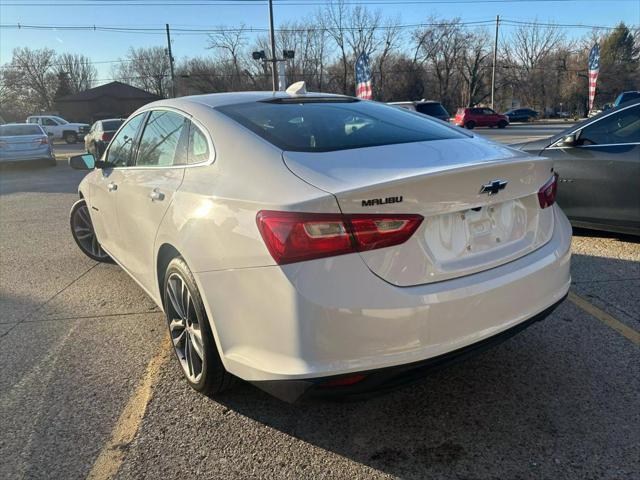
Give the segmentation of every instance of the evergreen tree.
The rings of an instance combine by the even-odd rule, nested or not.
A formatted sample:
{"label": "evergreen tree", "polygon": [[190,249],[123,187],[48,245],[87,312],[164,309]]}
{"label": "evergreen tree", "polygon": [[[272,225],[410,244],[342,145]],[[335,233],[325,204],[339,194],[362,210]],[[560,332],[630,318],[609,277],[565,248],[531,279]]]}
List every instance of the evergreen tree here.
{"label": "evergreen tree", "polygon": [[602,95],[602,102],[612,102],[619,93],[630,90],[640,90],[640,73],[639,69],[640,61],[640,50],[636,44],[633,34],[624,23],[620,23],[612,32],[605,36],[601,43],[601,64],[598,85],[598,96]]}

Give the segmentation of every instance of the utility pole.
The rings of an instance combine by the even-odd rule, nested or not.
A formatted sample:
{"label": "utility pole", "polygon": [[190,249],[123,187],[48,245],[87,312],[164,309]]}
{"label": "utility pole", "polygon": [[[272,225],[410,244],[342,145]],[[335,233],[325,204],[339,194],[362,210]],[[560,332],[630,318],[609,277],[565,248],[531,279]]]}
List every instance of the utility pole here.
{"label": "utility pole", "polygon": [[272,76],[273,90],[274,92],[278,90],[278,83],[277,60],[275,42],[274,22],[273,17],[273,5],[272,0],[269,0],[268,4],[269,8],[270,35],[271,51],[272,72]]}
{"label": "utility pole", "polygon": [[496,24],[494,45],[493,56],[492,78],[491,87],[491,108],[494,109],[495,85],[496,72],[497,58],[498,40],[499,30],[499,14],[496,17]]}
{"label": "utility pole", "polygon": [[167,40],[168,50],[167,48],[169,59],[170,64],[171,84],[171,98],[175,98],[176,94],[175,87],[174,61],[172,54],[171,43],[169,24],[166,24],[166,30]]}

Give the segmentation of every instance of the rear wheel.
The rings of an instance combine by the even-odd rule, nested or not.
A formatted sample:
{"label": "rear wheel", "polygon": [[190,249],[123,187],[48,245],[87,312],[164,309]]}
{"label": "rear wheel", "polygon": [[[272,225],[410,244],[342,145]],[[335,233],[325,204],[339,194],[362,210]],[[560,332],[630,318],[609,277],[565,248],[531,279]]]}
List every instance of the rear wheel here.
{"label": "rear wheel", "polygon": [[191,387],[200,392],[210,395],[215,395],[229,388],[234,382],[234,377],[226,371],[219,356],[204,307],[195,281],[192,274],[183,259],[179,257],[170,262],[165,273],[164,286],[164,306],[171,339],[174,347],[174,351],[180,363],[185,378]]}
{"label": "rear wheel", "polygon": [[78,138],[76,133],[74,132],[66,132],[64,135],[64,139],[67,144],[74,144],[76,143]]}
{"label": "rear wheel", "polygon": [[112,261],[108,254],[101,248],[94,230],[87,205],[85,200],[81,199],[76,202],[71,209],[70,218],[70,224],[72,235],[79,248],[85,255],[94,260],[100,262],[110,262]]}
{"label": "rear wheel", "polygon": [[503,129],[509,124],[506,121],[502,120],[497,124],[498,128]]}
{"label": "rear wheel", "polygon": [[467,121],[464,126],[468,129],[471,130],[475,128],[475,122],[473,121]]}

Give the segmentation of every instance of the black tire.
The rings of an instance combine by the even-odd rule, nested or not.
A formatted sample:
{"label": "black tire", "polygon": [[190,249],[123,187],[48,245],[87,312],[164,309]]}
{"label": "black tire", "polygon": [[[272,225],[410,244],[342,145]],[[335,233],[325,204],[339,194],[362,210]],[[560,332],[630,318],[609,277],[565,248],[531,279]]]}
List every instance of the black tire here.
{"label": "black tire", "polygon": [[[75,242],[83,253],[88,257],[96,261],[106,263],[114,263],[109,256],[102,248],[97,240],[93,227],[85,199],[79,199],[72,207],[70,213],[70,224],[71,232]],[[89,235],[84,238],[83,235]]]}
{"label": "black tire", "polygon": [[498,128],[502,129],[507,128],[505,127],[509,124],[506,121],[502,120],[497,124]]}
{"label": "black tire", "polygon": [[467,121],[464,126],[468,129],[471,130],[475,128],[475,122],[473,121]]}
{"label": "black tire", "polygon": [[[165,273],[163,285],[163,297],[165,314],[174,351],[182,369],[184,378],[193,389],[209,396],[214,396],[230,388],[235,382],[235,377],[226,371],[221,361],[197,285],[193,276],[187,265],[181,257],[176,257],[168,265]],[[202,351],[202,358],[199,358],[198,350]],[[189,325],[189,328],[181,327],[181,325]],[[183,285],[184,289],[178,286]]]}
{"label": "black tire", "polygon": [[73,132],[66,132],[64,135],[64,139],[67,144],[73,144],[77,143],[78,139],[77,133]]}

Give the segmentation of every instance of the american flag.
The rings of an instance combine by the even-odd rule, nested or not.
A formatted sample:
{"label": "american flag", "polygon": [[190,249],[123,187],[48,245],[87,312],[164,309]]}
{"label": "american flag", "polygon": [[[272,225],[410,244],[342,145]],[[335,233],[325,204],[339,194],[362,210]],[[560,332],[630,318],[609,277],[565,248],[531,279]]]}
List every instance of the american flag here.
{"label": "american flag", "polygon": [[596,87],[600,64],[600,52],[599,45],[595,44],[592,48],[589,55],[588,66],[589,90],[589,110],[592,110],[594,102],[596,91]]}
{"label": "american flag", "polygon": [[358,57],[355,64],[356,84],[356,97],[363,99],[370,100],[373,98],[372,91],[372,77],[371,70],[369,66],[369,58],[366,53],[362,52]]}

